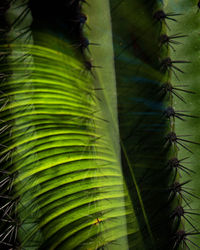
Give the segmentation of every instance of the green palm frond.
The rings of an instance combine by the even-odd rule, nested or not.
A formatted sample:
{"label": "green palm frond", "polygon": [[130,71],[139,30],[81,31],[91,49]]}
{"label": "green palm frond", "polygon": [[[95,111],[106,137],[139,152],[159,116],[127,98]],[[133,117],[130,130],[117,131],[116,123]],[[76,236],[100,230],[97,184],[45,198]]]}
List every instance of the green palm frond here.
{"label": "green palm frond", "polygon": [[[189,97],[185,95],[199,89],[195,83],[191,83],[191,91],[175,84],[178,80],[192,82],[194,77],[198,83],[198,21],[197,0],[180,2],[153,0],[85,0],[60,0],[58,3],[52,0],[5,0],[0,6],[0,162],[0,246],[2,250],[15,249],[34,250],[59,249],[68,250],[72,249],[95,250],[105,249],[114,250],[160,250],[198,248],[199,240],[198,212],[199,208],[198,193],[199,188],[198,179],[199,174],[196,153],[199,149],[198,138],[198,118],[183,123],[183,119],[198,116],[198,94]],[[185,167],[182,163],[193,149],[192,167]],[[197,140],[182,140],[182,134],[189,135],[192,126]],[[196,114],[185,113],[186,99],[194,107]],[[190,59],[196,61],[196,66],[187,63]],[[177,63],[183,63],[184,67],[176,67]],[[191,37],[181,34],[191,32]],[[196,181],[187,180],[189,175]],[[184,76],[180,75],[183,71],[187,72]],[[187,143],[194,145],[188,148]]]}
{"label": "green palm frond", "polygon": [[[113,148],[111,139],[107,135],[106,122],[98,111],[98,102],[90,75],[83,71],[82,65],[78,60],[67,54],[67,45],[64,53],[34,45],[13,45],[9,48],[14,52],[9,57],[9,69],[14,72],[7,82],[1,85],[2,92],[9,101],[1,111],[1,119],[8,124],[12,124],[12,129],[7,130],[9,135],[2,138],[2,145],[9,145],[1,151],[1,158],[10,153],[10,160],[5,165],[4,170],[8,172],[10,176],[15,175],[14,187],[12,198],[5,196],[6,199],[16,200],[18,216],[21,222],[19,229],[19,237],[22,248],[33,247],[43,249],[53,249],[57,247],[61,249],[72,249],[83,244],[92,248],[99,247],[114,241],[125,241],[127,236],[126,221],[126,215],[133,224],[137,225],[130,202],[124,188],[124,183],[121,173],[120,164]],[[27,55],[26,59],[19,62],[21,55]],[[130,231],[138,233],[137,226]],[[1,47],[2,51],[6,51],[6,47]],[[9,209],[10,203],[5,206]]]}

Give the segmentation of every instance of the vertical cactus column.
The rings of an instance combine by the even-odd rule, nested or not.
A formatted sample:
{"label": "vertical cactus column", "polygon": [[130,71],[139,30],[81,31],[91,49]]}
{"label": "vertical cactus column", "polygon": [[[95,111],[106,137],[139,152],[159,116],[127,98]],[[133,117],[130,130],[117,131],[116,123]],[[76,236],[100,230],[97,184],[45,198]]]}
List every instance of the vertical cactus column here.
{"label": "vertical cactus column", "polygon": [[[10,249],[13,247],[17,248],[20,244],[18,237],[21,223],[17,210],[20,200],[20,195],[16,193],[16,187],[14,183],[18,173],[19,172],[14,170],[13,164],[16,144],[15,144],[17,135],[18,133],[14,130],[17,129],[17,113],[23,113],[23,110],[28,109],[29,104],[24,94],[29,91],[31,91],[30,84],[23,85],[25,78],[30,76],[26,66],[31,63],[32,57],[27,57],[23,50],[21,45],[25,43],[27,45],[32,43],[31,34],[28,29],[31,23],[31,16],[27,5],[27,1],[4,1],[0,3],[1,11],[1,32],[2,32],[0,49],[1,59],[1,63],[0,67],[1,77],[0,89],[1,97],[1,108],[0,113],[1,131],[0,135],[1,139],[0,160],[1,164],[0,171],[0,191],[1,195],[0,204],[0,218],[1,222],[0,231],[0,249]],[[27,73],[19,75],[17,64],[18,66],[21,62],[22,57],[24,62],[24,66],[23,71]],[[15,43],[19,50],[16,49],[11,45]],[[15,87],[17,82],[21,82],[17,89]],[[23,104],[20,110],[20,103]],[[12,72],[15,67],[15,73]],[[17,94],[13,94],[15,90]]]}
{"label": "vertical cactus column", "polygon": [[[170,49],[170,57],[173,61],[183,63],[177,68],[171,68],[178,74],[176,75],[172,73],[170,81],[171,83],[170,92],[173,97],[172,102],[172,107],[173,109],[170,115],[171,119],[173,118],[174,128],[174,137],[173,142],[177,150],[176,158],[173,159],[173,166],[176,170],[177,174],[176,184],[180,201],[174,209],[172,216],[174,220],[178,220],[179,226],[174,234],[174,249],[198,249],[199,247],[199,200],[199,177],[198,159],[200,147],[199,144],[200,140],[199,133],[199,111],[198,84],[199,74],[197,69],[199,64],[198,52],[199,52],[198,40],[199,34],[199,23],[200,21],[198,13],[198,1],[183,1],[175,3],[174,1],[165,1],[165,11],[170,13],[181,14],[178,18],[178,22],[172,24],[168,32]],[[186,64],[185,62],[190,62]]]}
{"label": "vertical cactus column", "polygon": [[[180,201],[179,193],[181,186],[178,181],[177,172],[174,165],[174,161],[177,155],[177,149],[174,143],[174,120],[171,114],[173,110],[171,106],[173,101],[170,90],[171,86],[170,81],[172,70],[176,75],[174,64],[169,56],[169,49],[171,45],[169,39],[176,40],[179,36],[169,38],[167,32],[171,25],[179,17],[174,13],[168,13],[163,9],[163,5],[158,1],[115,1],[111,1],[116,72],[118,96],[119,118],[119,124],[122,148],[122,154],[124,175],[128,184],[133,203],[138,213],[139,224],[144,233],[144,240],[147,249],[173,249],[174,245],[174,237],[179,224],[174,215],[174,209]],[[135,173],[137,185],[140,191],[144,210],[141,207],[141,203],[136,198],[137,192],[131,184],[131,169]]]}
{"label": "vertical cactus column", "polygon": [[199,71],[199,40],[200,6],[199,1],[121,0],[63,0],[56,2],[52,0],[6,0],[0,3],[0,124],[0,249],[61,249],[65,250],[76,249],[147,250],[199,249],[199,178],[198,155],[200,138],[198,113],[199,103],[198,89]]}

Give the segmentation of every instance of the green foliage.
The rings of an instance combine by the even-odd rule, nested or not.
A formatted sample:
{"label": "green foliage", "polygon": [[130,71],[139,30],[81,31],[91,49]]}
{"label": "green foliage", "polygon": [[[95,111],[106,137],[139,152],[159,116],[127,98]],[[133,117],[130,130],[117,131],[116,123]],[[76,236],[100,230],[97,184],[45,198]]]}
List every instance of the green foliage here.
{"label": "green foliage", "polygon": [[[163,113],[166,108],[166,101],[162,89],[162,85],[168,78],[165,73],[160,71],[160,61],[164,58],[167,53],[167,49],[163,49],[160,44],[160,38],[162,27],[161,23],[156,21],[153,17],[155,12],[159,7],[156,1],[151,1],[145,4],[145,1],[124,1],[117,6],[115,1],[111,1],[113,28],[113,36],[115,52],[115,58],[118,98],[120,135],[123,145],[122,149],[123,169],[124,175],[128,184],[134,207],[141,207],[138,212],[137,216],[141,230],[145,228],[144,239],[147,249],[169,249],[171,242],[169,239],[172,229],[171,223],[168,219],[172,210],[172,206],[171,202],[167,202],[169,195],[169,185],[173,182],[171,173],[167,167],[170,153],[169,147],[165,143],[165,137],[169,130],[169,121],[164,117]],[[135,177],[141,198],[137,201],[137,190],[131,185],[132,181],[131,172],[134,172]]]}
{"label": "green foliage", "polygon": [[[34,250],[41,249],[112,249],[157,250],[182,249],[197,249],[199,242],[199,226],[198,219],[199,201],[198,197],[199,185],[198,153],[199,146],[198,119],[191,118],[187,121],[182,122],[182,113],[169,114],[169,106],[182,111],[188,106],[181,101],[189,101],[191,114],[198,115],[199,94],[188,96],[188,90],[175,85],[179,78],[181,83],[190,84],[190,90],[198,92],[198,40],[199,16],[197,10],[197,1],[180,1],[136,0],[95,0],[91,1],[67,0],[56,1],[22,0],[0,2],[0,31],[2,35],[0,43],[0,118],[1,122],[0,135],[0,174],[0,248]],[[168,57],[174,60],[191,60],[183,69],[186,73],[182,77]],[[194,152],[191,167],[186,168],[173,160],[187,158],[190,151]],[[192,126],[195,139],[188,143],[172,137],[172,132],[178,135],[190,135]],[[182,44],[178,47],[170,41],[166,44],[161,40],[162,35],[174,35]],[[182,36],[182,32],[186,34],[190,33],[189,37]],[[188,13],[182,16],[175,16],[179,13]],[[182,208],[186,209],[184,215],[180,212]]]}

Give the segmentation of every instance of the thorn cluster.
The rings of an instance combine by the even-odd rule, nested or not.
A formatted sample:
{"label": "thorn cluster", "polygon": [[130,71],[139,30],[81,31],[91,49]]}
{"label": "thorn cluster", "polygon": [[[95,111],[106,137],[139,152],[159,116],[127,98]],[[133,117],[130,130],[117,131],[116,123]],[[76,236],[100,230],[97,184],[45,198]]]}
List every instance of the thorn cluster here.
{"label": "thorn cluster", "polygon": [[[177,152],[179,146],[184,149],[191,153],[192,152],[188,144],[194,144],[199,145],[199,143],[189,140],[183,138],[191,135],[177,135],[174,130],[175,128],[174,123],[176,118],[184,122],[186,118],[199,118],[195,116],[184,113],[188,111],[178,111],[174,109],[172,101],[174,96],[183,102],[186,103],[185,99],[178,93],[180,92],[192,94],[196,94],[194,92],[184,89],[185,85],[179,85],[173,86],[169,81],[162,84],[160,92],[162,93],[162,95],[170,97],[171,105],[166,108],[163,112],[163,115],[168,119],[173,119],[173,122],[170,122],[171,130],[165,137],[165,143],[169,146],[175,145],[172,150],[172,154],[175,154],[167,161],[167,169],[175,172],[175,176],[172,184],[168,187],[169,195],[169,200],[172,201],[176,198],[177,205],[171,213],[170,218],[176,226],[173,233],[172,240],[172,249],[179,249],[179,247],[183,247],[180,249],[190,249],[188,245],[189,244],[193,245],[193,247],[200,248],[200,246],[197,246],[190,238],[190,236],[195,235],[199,235],[199,231],[194,225],[191,220],[193,218],[189,215],[200,215],[196,213],[193,213],[189,203],[190,203],[190,197],[200,199],[188,188],[184,186],[191,181],[187,181],[180,183],[177,176],[181,177],[180,172],[184,172],[191,177],[191,174],[196,172],[185,166],[184,161],[189,158],[187,157],[183,159],[178,159]],[[173,60],[169,57],[160,60],[160,71],[163,73],[167,73],[169,78],[172,72],[178,81],[179,79],[177,73],[185,73],[182,69],[176,66],[176,64],[190,63],[189,61],[181,60]],[[160,47],[164,46],[168,49],[170,48],[175,51],[174,45],[178,45],[183,44],[176,39],[184,38],[188,36],[180,33],[172,35],[161,34],[159,39]],[[160,10],[154,14],[154,19],[159,22],[166,25],[170,29],[165,20],[177,21],[174,17],[181,14],[167,13],[161,10]],[[191,227],[194,232],[187,233],[184,229],[184,225],[183,221],[186,221]],[[190,209],[189,211],[185,209],[182,205],[182,200]],[[198,12],[200,8],[200,1],[198,1]]]}
{"label": "thorn cluster", "polygon": [[[88,4],[87,1],[83,0],[73,0],[68,4],[72,5],[76,5],[77,6],[76,10],[77,10],[75,15],[76,15],[75,19],[74,21],[78,23],[79,23],[79,39],[78,48],[79,46],[82,54],[85,59],[84,64],[85,65],[85,69],[90,72],[93,76],[94,78],[94,75],[92,71],[93,68],[102,68],[99,66],[95,66],[93,65],[91,60],[89,60],[86,56],[85,51],[86,49],[89,53],[90,54],[89,46],[97,46],[100,44],[96,43],[90,42],[84,35],[83,29],[84,25],[87,25],[87,16],[83,13],[82,12],[82,4]],[[87,27],[90,29],[90,28],[88,25]]]}

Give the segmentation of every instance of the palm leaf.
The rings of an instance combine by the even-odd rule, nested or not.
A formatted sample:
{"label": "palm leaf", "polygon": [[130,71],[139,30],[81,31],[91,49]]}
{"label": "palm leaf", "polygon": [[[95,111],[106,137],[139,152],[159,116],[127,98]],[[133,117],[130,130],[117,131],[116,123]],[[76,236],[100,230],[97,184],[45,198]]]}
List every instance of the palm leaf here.
{"label": "palm leaf", "polygon": [[[3,26],[0,48],[0,61],[1,103],[0,116],[1,122],[0,135],[1,139],[0,160],[1,164],[0,191],[0,244],[1,248],[39,249],[176,249],[188,247],[184,237],[191,237],[190,245],[197,247],[198,241],[191,240],[199,233],[185,234],[183,220],[187,228],[198,229],[198,222],[192,225],[186,216],[180,217],[183,201],[190,207],[186,194],[190,195],[193,203],[198,209],[197,195],[184,188],[191,183],[183,176],[183,183],[179,184],[181,179],[180,170],[188,174],[189,169],[181,165],[177,167],[175,159],[182,154],[185,160],[186,154],[178,152],[181,146],[190,152],[190,148],[184,145],[189,141],[176,136],[174,132],[187,130],[187,126],[183,127],[176,120],[186,116],[173,110],[174,102],[173,94],[185,103],[185,98],[175,92],[179,89],[168,84],[171,80],[178,79],[182,69],[174,65],[183,61],[170,59],[170,49],[175,53],[176,37],[188,41],[186,37],[174,29],[177,13],[177,8],[184,11],[186,4],[174,5],[164,3],[167,12],[162,12],[163,1],[151,0],[119,1],[95,0],[91,1],[63,0],[58,3],[54,1],[12,0],[4,3],[0,13]],[[166,44],[164,40],[170,34],[169,27],[174,31]],[[197,213],[190,214],[195,221]],[[186,6],[194,6],[192,1]],[[181,109],[183,104],[176,103]],[[194,19],[190,15],[189,22]]]}
{"label": "palm leaf", "polygon": [[[2,99],[2,107],[1,111],[2,127],[6,124],[9,128],[1,135],[2,143],[1,158],[4,164],[2,170],[4,174],[2,181],[6,178],[13,178],[12,187],[8,190],[4,186],[1,191],[2,202],[1,207],[3,221],[1,239],[1,245],[6,246],[16,245],[16,232],[18,245],[23,249],[49,249],[100,248],[106,245],[117,248],[128,245],[127,238],[130,234],[138,235],[140,234],[133,208],[122,177],[119,159],[114,143],[116,139],[111,138],[104,114],[109,107],[101,108],[101,102],[94,87],[93,76],[86,71],[69,42],[60,40],[53,36],[46,33],[40,33],[35,29],[33,37],[24,45],[24,39],[18,36],[15,44],[1,46],[1,51],[7,55],[7,62],[3,63],[0,71],[9,76],[1,83]],[[137,237],[132,246],[139,244],[141,237]],[[41,46],[31,44],[32,38]],[[16,37],[16,33],[9,33],[10,38]],[[117,128],[117,124],[112,120],[113,126]],[[48,43],[48,47],[43,46]]]}

